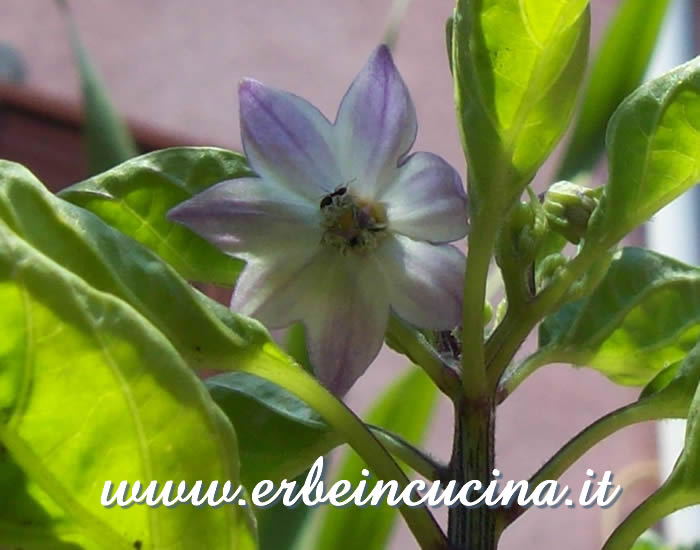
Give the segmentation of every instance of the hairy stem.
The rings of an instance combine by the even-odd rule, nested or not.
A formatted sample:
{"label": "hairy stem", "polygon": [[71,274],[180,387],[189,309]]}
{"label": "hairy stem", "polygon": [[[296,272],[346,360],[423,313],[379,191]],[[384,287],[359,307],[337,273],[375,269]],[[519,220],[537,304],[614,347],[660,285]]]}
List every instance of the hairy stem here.
{"label": "hairy stem", "polygon": [[[484,489],[490,482],[495,460],[494,440],[495,428],[495,401],[490,397],[482,401],[476,402],[465,401],[457,410],[457,427],[455,437],[455,450],[452,463],[453,478],[457,480],[460,486],[471,480],[480,480]],[[448,534],[450,548],[476,550],[495,550],[498,542],[495,511],[487,506],[481,506],[464,509],[456,505],[450,511]]]}

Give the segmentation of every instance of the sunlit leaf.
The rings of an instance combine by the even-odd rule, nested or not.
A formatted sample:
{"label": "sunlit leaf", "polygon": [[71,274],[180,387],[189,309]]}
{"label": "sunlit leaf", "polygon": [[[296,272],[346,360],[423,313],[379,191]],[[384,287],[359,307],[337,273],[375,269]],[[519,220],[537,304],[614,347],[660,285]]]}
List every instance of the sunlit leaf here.
{"label": "sunlit leaf", "polygon": [[587,58],[590,18],[587,0],[458,0],[454,16],[453,45],[452,56],[459,121],[468,156],[472,192],[485,201],[481,208],[487,208],[490,202],[497,201],[505,208],[517,197],[537,169],[550,153],[569,124]]}
{"label": "sunlit leaf", "polygon": [[0,217],[28,242],[43,254],[68,268],[99,290],[113,294],[128,302],[165,334],[192,368],[226,369],[231,362],[253,361],[264,345],[271,342],[267,332],[258,322],[230,313],[226,308],[207,298],[192,287],[154,253],[104,223],[90,212],[55,197],[26,169],[16,164],[0,161]]}
{"label": "sunlit leaf", "polygon": [[540,353],[546,354],[549,362],[567,362],[592,367],[620,384],[644,385],[665,367],[684,357],[700,338],[700,268],[692,267],[650,251],[634,248],[626,248],[616,253],[604,279],[589,297],[563,306],[559,311],[545,319],[540,328]]}
{"label": "sunlit leaf", "polygon": [[601,198],[600,206],[591,218],[587,238],[587,246],[606,247],[611,245],[700,180],[700,56],[641,87],[626,99],[615,113],[609,124],[606,138],[609,164],[609,181]]}
{"label": "sunlit leaf", "polygon": [[237,506],[214,507],[183,505],[173,508],[136,505],[127,509],[103,507],[100,502],[104,481],[159,481],[161,488],[167,480],[185,481],[192,487],[197,480],[238,482],[238,462],[235,433],[198,380],[163,335],[124,301],[89,286],[85,281],[51,259],[0,220],[0,290],[2,339],[0,345],[0,488],[4,503],[0,510],[0,544],[26,548],[69,548],[63,543],[74,543],[85,549],[187,549],[198,548],[250,550],[256,546],[246,510]]}
{"label": "sunlit leaf", "polygon": [[243,266],[243,262],[226,255],[187,228],[169,221],[166,217],[167,212],[176,205],[219,181],[252,175],[243,156],[237,153],[215,148],[183,147],[156,151],[130,160],[112,169],[63,190],[59,195],[64,199],[92,211],[107,223],[152,249],[188,280],[221,284],[230,286],[234,284]]}

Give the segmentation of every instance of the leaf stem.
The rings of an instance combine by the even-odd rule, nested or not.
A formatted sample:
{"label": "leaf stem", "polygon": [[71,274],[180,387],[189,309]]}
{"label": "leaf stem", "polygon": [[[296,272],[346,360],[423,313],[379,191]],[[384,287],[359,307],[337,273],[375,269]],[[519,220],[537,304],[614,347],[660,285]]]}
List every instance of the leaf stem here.
{"label": "leaf stem", "polygon": [[497,374],[493,370],[489,371],[489,382],[498,384],[497,394],[497,404],[501,403],[528,377],[541,367],[557,361],[555,349],[545,347],[538,350],[526,358],[521,362],[514,366],[506,368],[499,381],[494,379],[494,374]]}
{"label": "leaf stem", "polygon": [[608,539],[602,550],[629,550],[643,533],[664,517],[678,510],[698,503],[696,498],[692,498],[690,491],[684,491],[677,482],[677,478],[670,478],[664,485],[643,502],[619,525]]}
{"label": "leaf stem", "polygon": [[[318,412],[331,427],[343,436],[348,443],[366,463],[378,478],[386,481],[393,480],[397,481],[403,490],[408,483],[407,477],[388,452],[367,427],[347,406],[327,391],[309,374],[291,360],[272,347],[264,346],[265,359],[251,364],[239,364],[239,370],[250,373],[280,386],[296,396]],[[447,550],[447,539],[428,508],[401,506],[399,510],[422,550]]]}
{"label": "leaf stem", "polygon": [[398,435],[377,426],[372,425],[368,425],[369,429],[377,440],[396,458],[402,461],[416,472],[431,481],[441,481],[447,479],[449,470],[447,466],[418,448],[409,443]]}
{"label": "leaf stem", "polygon": [[[666,411],[658,406],[657,400],[652,397],[644,400],[637,401],[617,409],[602,417],[592,424],[586,427],[554,454],[529,480],[530,491],[545,480],[557,480],[563,473],[596,444],[622,428],[638,423],[663,418],[669,418],[675,416],[672,411]],[[516,505],[511,508],[502,508],[498,510],[497,530],[499,534],[512,523],[529,509]]]}
{"label": "leaf stem", "polygon": [[413,363],[421,367],[428,375],[442,392],[454,401],[461,397],[462,392],[459,374],[442,359],[422,334],[392,314],[389,321],[386,337],[389,345],[407,356]]}
{"label": "leaf stem", "polygon": [[502,321],[487,341],[485,351],[487,368],[489,372],[488,377],[492,387],[496,385],[515,354],[525,339],[539,321],[559,305],[571,286],[590,266],[600,254],[601,250],[596,246],[584,247],[580,253],[565,266],[561,270],[557,278],[527,304],[527,307],[519,308],[516,316],[509,310]]}

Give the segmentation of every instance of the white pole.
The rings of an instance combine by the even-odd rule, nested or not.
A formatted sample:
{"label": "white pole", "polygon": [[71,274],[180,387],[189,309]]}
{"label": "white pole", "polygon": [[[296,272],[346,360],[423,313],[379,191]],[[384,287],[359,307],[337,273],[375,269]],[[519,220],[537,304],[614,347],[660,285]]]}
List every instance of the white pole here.
{"label": "white pole", "polygon": [[[697,186],[659,212],[646,226],[647,243],[650,248],[694,265],[700,264],[700,190]],[[693,0],[672,0],[648,73],[648,78],[653,78],[690,59],[695,55],[693,16]],[[683,446],[685,421],[675,420],[657,423],[657,441],[660,479],[664,480],[671,471]],[[664,520],[663,525],[666,538],[673,544],[688,544],[700,541],[700,507],[696,506],[673,514]]]}

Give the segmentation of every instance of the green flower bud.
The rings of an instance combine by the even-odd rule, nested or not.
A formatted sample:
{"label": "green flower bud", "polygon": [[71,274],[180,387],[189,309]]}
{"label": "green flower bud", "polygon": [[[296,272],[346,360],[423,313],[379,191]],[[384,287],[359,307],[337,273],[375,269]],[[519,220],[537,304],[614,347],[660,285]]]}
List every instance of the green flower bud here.
{"label": "green flower bud", "polygon": [[598,203],[595,190],[566,181],[562,181],[553,184],[547,191],[543,206],[549,227],[563,236],[570,242],[578,244],[586,232],[589,220]]}
{"label": "green flower bud", "polygon": [[497,244],[496,255],[496,261],[503,269],[507,263],[514,263],[523,267],[528,265],[534,260],[539,245],[546,230],[546,221],[538,210],[537,206],[527,202],[519,202],[513,209],[501,230]]}
{"label": "green flower bud", "polygon": [[494,312],[494,310],[491,304],[487,301],[486,301],[484,305],[484,314],[483,321],[484,325],[486,325],[492,320]]}
{"label": "green flower bud", "polygon": [[536,287],[538,290],[547,286],[554,278],[560,268],[567,264],[568,258],[560,253],[554,253],[544,258],[537,267],[536,272]]}

